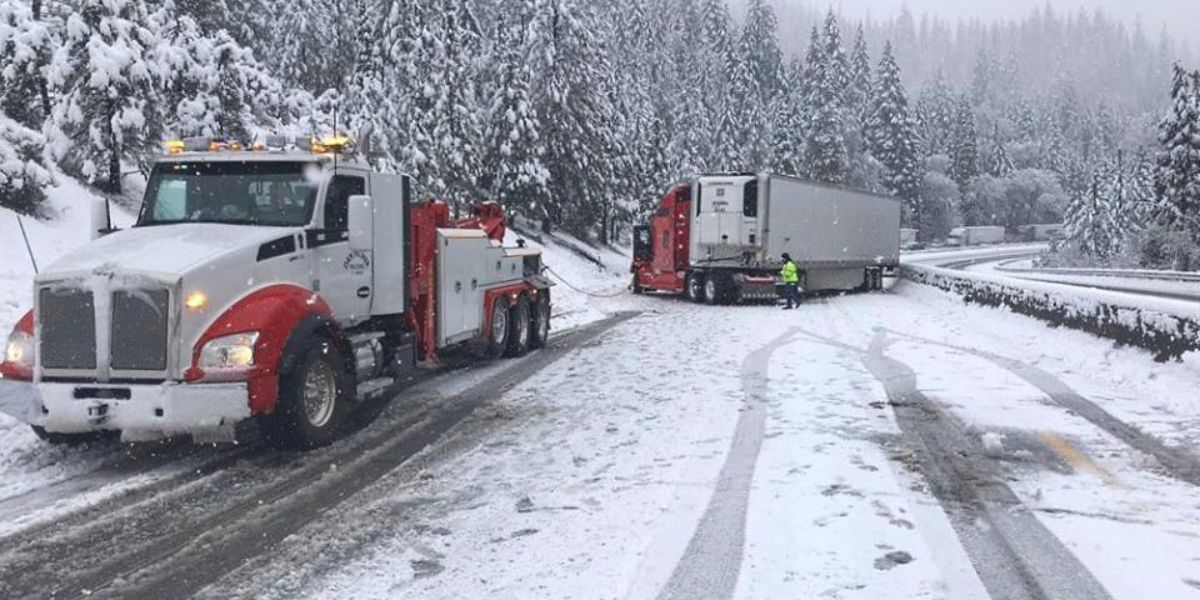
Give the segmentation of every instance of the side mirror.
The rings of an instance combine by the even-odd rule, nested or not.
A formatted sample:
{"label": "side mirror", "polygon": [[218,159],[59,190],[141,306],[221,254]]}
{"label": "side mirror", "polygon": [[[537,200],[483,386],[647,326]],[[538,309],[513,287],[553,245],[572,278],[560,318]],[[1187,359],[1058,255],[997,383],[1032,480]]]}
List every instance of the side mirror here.
{"label": "side mirror", "polygon": [[355,195],[348,198],[348,216],[349,244],[352,251],[360,252],[373,250],[373,220],[374,214],[372,197],[364,195]]}
{"label": "side mirror", "polygon": [[107,200],[99,198],[94,198],[90,207],[90,233],[92,241],[98,239],[110,231],[111,227]]}

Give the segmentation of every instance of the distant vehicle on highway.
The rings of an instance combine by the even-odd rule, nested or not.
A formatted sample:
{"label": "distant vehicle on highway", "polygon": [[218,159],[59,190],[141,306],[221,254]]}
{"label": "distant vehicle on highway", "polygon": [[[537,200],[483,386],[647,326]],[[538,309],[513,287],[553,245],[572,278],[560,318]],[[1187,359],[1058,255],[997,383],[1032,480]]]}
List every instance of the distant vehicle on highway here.
{"label": "distant vehicle on highway", "polygon": [[1065,238],[1065,224],[1057,223],[1059,224],[1033,224],[1021,226],[1019,230],[1022,239],[1029,242],[1042,241],[1051,241]]}
{"label": "distant vehicle on highway", "polygon": [[900,247],[903,250],[907,250],[920,249],[922,246],[918,240],[919,234],[919,230],[907,228],[901,228]]}
{"label": "distant vehicle on highway", "polygon": [[1006,231],[1003,226],[977,226],[973,227],[961,227],[951,230],[946,242],[947,246],[972,246],[1001,243],[1005,241]]}

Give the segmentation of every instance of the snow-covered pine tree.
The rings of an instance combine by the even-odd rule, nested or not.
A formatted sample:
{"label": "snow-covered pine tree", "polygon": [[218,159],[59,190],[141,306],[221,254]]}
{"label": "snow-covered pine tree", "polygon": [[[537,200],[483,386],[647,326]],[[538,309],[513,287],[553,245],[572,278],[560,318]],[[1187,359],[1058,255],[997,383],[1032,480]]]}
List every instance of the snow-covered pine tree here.
{"label": "snow-covered pine tree", "polygon": [[971,80],[971,100],[975,107],[983,107],[992,100],[992,88],[993,66],[986,49],[982,47],[977,52]]}
{"label": "snow-covered pine tree", "polygon": [[544,115],[542,135],[545,145],[545,165],[550,174],[550,192],[555,201],[549,208],[550,218],[543,222],[545,227],[561,226],[574,233],[589,237],[600,229],[602,239],[609,228],[606,219],[620,216],[604,214],[606,207],[614,207],[616,189],[612,158],[620,152],[619,139],[610,127],[616,115],[605,85],[609,80],[610,65],[595,36],[596,27],[591,14],[571,0],[546,0],[539,5],[532,43],[536,58],[532,65],[536,74],[534,104],[539,115]]}
{"label": "snow-covered pine tree", "polygon": [[172,0],[167,0],[149,17],[148,25],[159,42],[151,53],[161,74],[159,82],[164,132],[174,137],[207,136],[250,142],[259,126],[271,128],[278,124],[283,111],[279,105],[280,85],[255,58],[252,51],[242,46],[224,28],[208,33],[189,15],[180,13]]}
{"label": "snow-covered pine tree", "polygon": [[45,189],[53,184],[53,177],[44,162],[45,140],[42,134],[26,127],[0,113],[0,206],[23,214],[38,215],[45,197]]}
{"label": "snow-covered pine tree", "polygon": [[739,150],[737,163],[726,167],[734,171],[757,171],[768,167],[772,153],[768,146],[771,140],[769,108],[766,104],[766,97],[761,87],[766,83],[758,78],[760,71],[756,63],[755,46],[751,39],[755,34],[748,29],[743,29],[736,55],[730,90],[731,101],[736,98],[738,106],[733,139],[734,147]]}
{"label": "snow-covered pine tree", "polygon": [[924,180],[914,122],[909,113],[907,96],[901,81],[900,72],[890,43],[885,46],[879,68],[867,129],[868,151],[885,167],[884,186],[889,192],[902,199],[908,209],[910,226],[922,230],[923,214],[920,198],[920,190]]}
{"label": "snow-covered pine tree", "polygon": [[841,45],[836,16],[831,9],[827,17],[821,43],[820,62],[814,75],[815,79],[808,101],[809,123],[806,138],[805,158],[807,175],[815,181],[833,184],[845,184],[849,179],[849,159],[846,141],[845,91],[848,84],[848,73],[846,57]]}
{"label": "snow-covered pine tree", "polygon": [[550,199],[549,174],[542,162],[543,150],[539,132],[541,124],[532,102],[530,85],[533,77],[526,54],[526,29],[535,8],[529,0],[507,0],[498,18],[495,46],[494,68],[499,71],[488,108],[486,132],[485,167],[480,184],[490,197],[499,202],[507,209],[532,219],[545,219],[548,215],[546,206]]}
{"label": "snow-covered pine tree", "polygon": [[414,140],[415,148],[409,154],[412,167],[424,191],[434,197],[446,200],[457,214],[481,198],[478,186],[483,138],[483,122],[477,85],[479,64],[476,60],[482,49],[479,25],[465,0],[439,0],[431,6],[425,6],[420,42],[416,56],[422,70],[421,89],[409,118],[419,122],[419,128],[428,135],[422,140]]}
{"label": "snow-covered pine tree", "polygon": [[388,74],[389,60],[386,41],[392,38],[387,27],[390,22],[389,6],[395,3],[388,1],[372,0],[364,6],[371,18],[363,18],[359,21],[357,35],[358,39],[367,41],[359,45],[359,53],[355,61],[346,91],[345,112],[345,122],[349,131],[360,137],[370,131],[368,160],[378,169],[393,170],[399,166],[392,144],[396,137],[395,124],[404,118],[398,91],[391,88]]}
{"label": "snow-covered pine tree", "polygon": [[161,141],[161,120],[157,112],[159,101],[156,86],[158,75],[151,53],[158,42],[146,25],[147,16],[141,3],[130,0],[81,0],[80,7],[67,18],[64,45],[57,50],[47,70],[49,82],[63,92],[52,113],[53,153],[65,169],[106,193],[122,193],[122,162],[127,161],[140,165],[146,154]]}
{"label": "snow-covered pine tree", "polygon": [[781,174],[798,176],[803,170],[803,155],[805,118],[803,110],[803,100],[799,92],[804,66],[798,61],[793,61],[791,65],[786,69],[781,91],[772,102],[772,128],[773,136],[771,144],[772,158],[770,166],[771,170]]}
{"label": "snow-covered pine tree", "polygon": [[937,71],[931,84],[925,87],[917,103],[923,152],[927,156],[943,155],[950,156],[952,152],[956,105],[953,92],[941,71]]}
{"label": "snow-covered pine tree", "polygon": [[[708,108],[707,97],[715,87],[713,73],[706,63],[708,52],[706,44],[700,44],[695,41],[702,38],[704,29],[704,12],[699,0],[677,0],[674,12],[678,20],[668,29],[671,48],[670,56],[675,66],[674,80],[676,84],[670,99],[674,101],[674,111],[677,115],[672,134],[671,153],[675,158],[675,175],[688,177],[701,173],[708,169],[708,153],[707,142],[711,137],[713,128],[712,115]],[[706,93],[695,93],[703,89]]]}
{"label": "snow-covered pine tree", "polygon": [[826,16],[823,29],[822,56],[825,67],[825,77],[830,85],[836,89],[842,109],[848,108],[850,96],[847,91],[851,84],[850,75],[850,63],[842,39],[838,19],[831,6]]}
{"label": "snow-covered pine tree", "polygon": [[1072,191],[1071,198],[1065,217],[1066,234],[1070,242],[1082,255],[1104,264],[1115,254],[1121,233],[1114,217],[1116,212],[1109,203],[1107,183],[1110,167],[1104,164],[1092,168],[1087,185],[1080,189]]}
{"label": "snow-covered pine tree", "polygon": [[1006,177],[1014,171],[1014,166],[1006,147],[1005,142],[1000,131],[999,125],[994,125],[991,143],[991,149],[988,173],[995,177]]}
{"label": "snow-covered pine tree", "polygon": [[950,176],[959,186],[961,190],[965,190],[972,179],[980,175],[977,126],[974,111],[968,98],[964,97],[959,100],[956,114],[951,149],[951,157]]}
{"label": "snow-covered pine tree", "polygon": [[706,107],[708,127],[704,135],[703,151],[704,163],[707,169],[723,170],[731,168],[730,164],[736,162],[733,145],[736,122],[737,100],[730,100],[729,87],[735,50],[731,23],[725,0],[701,0],[702,33],[698,39],[686,39],[682,43],[697,44],[701,48],[702,78],[701,96]]}
{"label": "snow-covered pine tree", "polygon": [[1170,111],[1160,124],[1159,138],[1161,149],[1158,156],[1155,189],[1162,202],[1160,215],[1171,228],[1188,233],[1196,243],[1200,243],[1200,72],[1189,73],[1176,63],[1174,68],[1171,93],[1172,103]]}
{"label": "snow-covered pine tree", "polygon": [[26,128],[40,130],[51,109],[51,97],[43,70],[48,63],[54,48],[60,44],[58,33],[45,19],[42,0],[0,0],[0,111]]}
{"label": "snow-covered pine tree", "polygon": [[870,58],[868,53],[864,30],[861,22],[856,33],[854,46],[850,59],[850,84],[847,90],[847,105],[849,112],[851,127],[857,132],[861,132],[870,118],[873,89]]}
{"label": "snow-covered pine tree", "polygon": [[777,22],[773,9],[763,0],[748,0],[747,13],[740,40],[739,50],[753,79],[764,104],[780,90],[783,73],[783,61],[777,38]]}

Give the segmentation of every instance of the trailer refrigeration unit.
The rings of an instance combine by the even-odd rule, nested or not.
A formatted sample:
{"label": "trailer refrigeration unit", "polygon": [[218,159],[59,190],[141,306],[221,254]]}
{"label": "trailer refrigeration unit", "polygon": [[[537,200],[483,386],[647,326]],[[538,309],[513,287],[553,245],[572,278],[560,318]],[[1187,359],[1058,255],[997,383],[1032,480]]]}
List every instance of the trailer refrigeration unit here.
{"label": "trailer refrigeration unit", "polygon": [[881,289],[884,272],[894,270],[899,262],[901,204],[896,199],[842,188],[824,186],[784,175],[706,175],[675,186],[667,193],[648,225],[636,228],[632,283],[635,293],[650,291],[687,295],[692,301],[719,304],[775,299],[782,254],[789,254],[801,270],[801,286],[808,291]]}
{"label": "trailer refrigeration unit", "polygon": [[[452,221],[446,204],[433,201],[413,202],[409,177],[376,172],[350,152],[351,140],[340,139],[248,149],[206,140],[168,143],[169,153],[154,164],[137,225],[125,231],[108,232],[40,272],[34,283],[34,308],[15,326],[0,367],[0,401],[11,412],[17,398],[21,415],[43,439],[69,443],[112,430],[131,442],[189,433],[199,441],[231,440],[237,423],[257,417],[269,438],[286,446],[306,448],[329,443],[358,404],[395,388],[421,362],[435,364],[443,352],[462,345],[489,357],[521,355],[546,343],[550,326],[550,283],[543,277],[539,252],[500,245],[506,226],[499,206],[486,202],[465,219]],[[94,210],[94,230],[108,229],[102,202]]]}

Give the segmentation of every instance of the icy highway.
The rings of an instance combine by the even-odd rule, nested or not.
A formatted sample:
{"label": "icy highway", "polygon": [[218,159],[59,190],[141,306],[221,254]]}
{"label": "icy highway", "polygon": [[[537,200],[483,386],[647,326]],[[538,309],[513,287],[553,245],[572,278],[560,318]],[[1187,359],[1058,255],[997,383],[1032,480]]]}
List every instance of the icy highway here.
{"label": "icy highway", "polygon": [[270,452],[250,438],[234,449],[184,445],[50,449],[0,421],[0,598],[597,598],[661,599],[802,598],[1087,599],[1200,598],[1200,405],[1194,392],[1200,365],[1194,354],[1177,364],[1156,364],[1147,353],[998,310],[969,306],[937,290],[901,281],[886,293],[815,298],[790,313],[771,306],[706,307],[666,298],[625,296],[585,301],[604,317],[559,334],[550,348],[522,359],[432,374],[401,394],[355,434],[327,449],[301,454]]}

